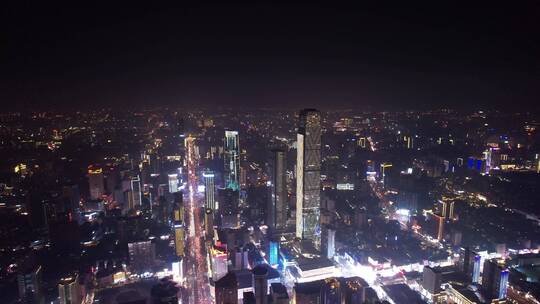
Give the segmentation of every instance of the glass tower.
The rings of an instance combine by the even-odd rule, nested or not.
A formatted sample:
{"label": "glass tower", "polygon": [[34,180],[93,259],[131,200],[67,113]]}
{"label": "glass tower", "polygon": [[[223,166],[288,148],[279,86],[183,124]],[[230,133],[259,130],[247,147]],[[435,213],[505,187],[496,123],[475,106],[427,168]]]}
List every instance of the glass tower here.
{"label": "glass tower", "polygon": [[240,156],[238,131],[225,131],[224,156],[224,167],[225,187],[234,190],[239,190],[239,175],[240,171],[239,160]]}
{"label": "glass tower", "polygon": [[321,117],[320,112],[314,109],[305,109],[300,112],[297,139],[297,162],[296,171],[297,175],[296,208],[296,236],[305,239],[313,240],[316,245],[319,245],[320,231],[319,223],[320,213],[320,181],[321,159]]}
{"label": "glass tower", "polygon": [[286,227],[287,215],[287,196],[286,173],[286,150],[281,148],[278,148],[271,150],[271,157],[269,169],[270,183],[270,203],[268,213],[268,226],[272,229],[283,229]]}
{"label": "glass tower", "polygon": [[205,208],[210,209],[213,211],[217,210],[216,209],[215,191],[214,180],[214,173],[211,171],[204,171],[203,174],[205,189]]}

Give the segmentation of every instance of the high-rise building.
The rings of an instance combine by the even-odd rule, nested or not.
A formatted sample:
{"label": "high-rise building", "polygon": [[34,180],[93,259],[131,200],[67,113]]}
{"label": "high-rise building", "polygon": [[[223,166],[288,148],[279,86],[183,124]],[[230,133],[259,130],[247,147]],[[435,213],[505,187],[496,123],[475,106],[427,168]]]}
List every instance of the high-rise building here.
{"label": "high-rise building", "polygon": [[210,256],[211,262],[211,266],[212,280],[217,281],[222,278],[227,274],[228,268],[227,262],[228,255],[226,249],[219,247],[214,246],[211,250]]}
{"label": "high-rise building", "polygon": [[205,208],[210,209],[215,211],[217,207],[216,205],[215,194],[215,179],[214,174],[212,171],[206,170],[208,171],[203,172],[203,176],[205,188]]}
{"label": "high-rise building", "polygon": [[441,286],[442,274],[440,270],[436,268],[428,266],[425,266],[423,270],[423,277],[422,284],[423,288],[429,292],[432,295],[438,294],[441,290]]}
{"label": "high-rise building", "polygon": [[455,217],[454,210],[455,202],[445,197],[443,197],[439,202],[439,207],[441,215],[446,219],[454,219]]}
{"label": "high-rise building", "polygon": [[[151,303],[156,304],[172,304],[179,303],[178,294],[180,289],[175,282],[168,279],[161,279],[153,286],[150,291],[151,299]],[[133,301],[137,304],[138,302]]]}
{"label": "high-rise building", "polygon": [[485,292],[486,296],[490,299],[505,299],[507,294],[507,289],[509,272],[504,265],[502,260],[491,259],[489,260],[485,260],[483,268],[482,281],[482,287]]}
{"label": "high-rise building", "polygon": [[104,177],[103,173],[102,168],[101,168],[94,166],[89,166],[88,169],[88,178],[89,184],[90,198],[93,200],[97,200],[101,198],[105,192],[104,187]]}
{"label": "high-rise building", "polygon": [[334,257],[335,253],[335,236],[336,230],[330,227],[326,227],[321,230],[322,235],[321,240],[321,247],[323,252],[322,252],[328,259],[332,259]]}
{"label": "high-rise building", "polygon": [[238,190],[240,187],[239,177],[240,171],[240,159],[239,138],[238,131],[225,131],[224,148],[224,173],[225,187],[234,190]]}
{"label": "high-rise building", "polygon": [[269,242],[269,248],[268,253],[269,251],[269,257],[268,261],[271,266],[277,266],[279,261],[278,262],[279,252],[279,241],[278,241],[275,239],[271,239]]}
{"label": "high-rise building", "polygon": [[208,240],[212,240],[214,236],[214,210],[207,208],[206,207],[205,212],[204,222],[205,226],[205,231],[206,239]]}
{"label": "high-rise building", "polygon": [[272,283],[270,286],[270,294],[272,299],[272,303],[275,304],[289,304],[289,298],[286,287],[281,283]]}
{"label": "high-rise building", "polygon": [[23,303],[43,303],[44,301],[42,293],[42,270],[41,266],[37,265],[32,262],[27,262],[24,263],[17,276],[19,294],[19,298],[22,299]]}
{"label": "high-rise building", "polygon": [[175,251],[177,256],[179,257],[183,257],[185,253],[185,227],[180,222],[176,222],[174,225],[175,239]]}
{"label": "high-rise building", "polygon": [[173,221],[184,223],[184,211],[183,196],[183,192],[179,191],[173,194],[173,204],[174,202],[173,211]]}
{"label": "high-rise building", "polygon": [[178,174],[169,174],[168,177],[168,181],[169,193],[175,193],[179,191],[179,187],[178,186],[179,182],[178,178]]}
{"label": "high-rise building", "polygon": [[267,294],[268,288],[268,270],[264,265],[259,265],[254,268],[252,272],[253,276],[253,280],[252,284],[254,291],[256,302],[256,304],[268,304],[268,298]]}
{"label": "high-rise building", "polygon": [[215,282],[215,294],[216,304],[238,304],[238,294],[239,284],[235,273],[230,272]]}
{"label": "high-rise building", "polygon": [[272,149],[271,158],[269,166],[269,171],[270,181],[269,179],[270,191],[269,199],[270,201],[267,212],[268,216],[268,227],[273,230],[278,230],[285,229],[287,220],[287,209],[288,203],[287,196],[286,173],[286,153],[285,149]]}
{"label": "high-rise building", "polygon": [[131,185],[130,208],[140,208],[142,204],[142,197],[140,180],[139,176],[133,176],[135,177],[131,177],[131,182],[130,180]]}
{"label": "high-rise building", "polygon": [[82,294],[81,287],[78,281],[80,279],[77,273],[72,275],[68,276],[61,279],[58,285],[58,290],[59,294],[60,304],[80,304],[82,300]]}
{"label": "high-rise building", "polygon": [[319,242],[320,195],[321,145],[321,116],[319,111],[312,109],[305,109],[300,112],[297,139],[297,163],[296,168],[297,172],[296,201],[296,236],[300,238],[313,240],[317,246]]}
{"label": "high-rise building", "polygon": [[343,304],[360,304],[365,303],[366,298],[365,295],[365,290],[368,286],[367,282],[359,277],[351,277],[345,279],[342,285],[343,300]]}
{"label": "high-rise building", "polygon": [[475,253],[473,253],[471,257],[472,258],[471,269],[471,279],[473,283],[479,283],[480,277],[481,260],[481,256]]}
{"label": "high-rise building", "polygon": [[338,279],[334,278],[326,279],[321,289],[321,304],[342,304],[341,283]]}
{"label": "high-rise building", "polygon": [[141,273],[146,271],[150,271],[154,265],[155,257],[155,244],[148,240],[149,241],[144,241],[128,243],[128,247],[130,266],[134,272]]}
{"label": "high-rise building", "polygon": [[218,201],[217,205],[218,213],[217,211],[218,224],[217,226],[221,228],[237,228],[240,224],[240,217],[238,205],[239,201],[239,191],[226,188],[227,189],[218,189]]}
{"label": "high-rise building", "polygon": [[444,229],[445,219],[442,215],[435,213],[430,213],[430,224],[431,236],[439,241],[442,241],[444,237]]}

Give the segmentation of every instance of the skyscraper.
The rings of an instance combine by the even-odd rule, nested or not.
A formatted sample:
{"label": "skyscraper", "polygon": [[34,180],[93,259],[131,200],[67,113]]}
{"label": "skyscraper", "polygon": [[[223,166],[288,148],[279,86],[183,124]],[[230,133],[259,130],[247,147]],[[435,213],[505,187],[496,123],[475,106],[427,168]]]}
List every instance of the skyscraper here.
{"label": "skyscraper", "polygon": [[320,197],[321,141],[321,119],[320,112],[314,109],[305,109],[300,112],[299,123],[297,138],[297,169],[296,213],[296,236],[300,238],[314,240],[317,245],[319,237]]}
{"label": "skyscraper", "polygon": [[90,197],[92,200],[96,200],[101,198],[105,191],[104,190],[104,178],[102,168],[100,168],[93,166],[89,166],[88,169],[88,179],[89,183]]}
{"label": "skyscraper", "polygon": [[176,222],[174,225],[175,241],[175,251],[177,256],[179,257],[183,257],[185,253],[185,227],[180,222]]}
{"label": "skyscraper", "polygon": [[141,187],[139,175],[134,177],[131,177],[131,182],[130,180],[131,186],[131,197],[130,208],[139,208],[142,204],[142,200]]}
{"label": "skyscraper", "polygon": [[342,302],[341,282],[335,278],[329,278],[325,280],[325,281],[321,289],[321,299],[320,304],[341,304]]}
{"label": "skyscraper", "polygon": [[287,196],[286,173],[286,153],[285,149],[278,148],[271,151],[271,158],[269,166],[270,184],[269,207],[267,212],[268,214],[268,226],[273,230],[285,229],[287,218]]}
{"label": "skyscraper", "polygon": [[33,259],[30,259],[30,261],[25,261],[22,266],[17,276],[19,294],[19,298],[25,303],[43,303],[44,301],[42,294],[42,284],[43,284],[41,276],[42,270],[41,266],[34,263]]}
{"label": "skyscraper", "polygon": [[204,173],[203,171],[203,176],[205,188],[205,207],[214,211],[216,210],[216,205],[215,194],[214,173],[211,171],[205,171]]}
{"label": "skyscraper", "polygon": [[321,230],[321,253],[329,259],[332,259],[335,254],[335,236],[336,230],[332,227],[324,226]]}
{"label": "skyscraper", "polygon": [[179,191],[179,187],[178,186],[179,182],[178,178],[178,174],[168,174],[168,181],[169,193],[175,193]]}
{"label": "skyscraper", "polygon": [[238,190],[239,188],[240,161],[239,138],[238,131],[225,131],[224,154],[224,171],[225,187],[234,190]]}
{"label": "skyscraper", "polygon": [[235,273],[229,271],[226,275],[216,281],[215,286],[216,304],[238,304],[238,292],[239,284]]}
{"label": "skyscraper", "polygon": [[439,202],[439,207],[441,215],[446,219],[454,219],[454,208],[455,202],[443,196],[443,197]]}
{"label": "skyscraper", "polygon": [[253,270],[252,284],[254,291],[256,302],[256,304],[266,304],[268,301],[267,293],[268,289],[268,269],[262,265],[257,265]]}
{"label": "skyscraper", "polygon": [[150,271],[154,265],[155,255],[155,244],[148,240],[149,241],[143,241],[128,243],[128,249],[130,266],[133,272],[141,273],[146,271]]}
{"label": "skyscraper", "polygon": [[77,304],[81,303],[82,299],[82,295],[81,288],[78,282],[79,278],[78,274],[73,274],[75,275],[68,276],[61,279],[58,285],[59,299],[60,299],[59,304]]}
{"label": "skyscraper", "polygon": [[506,298],[508,281],[509,272],[504,265],[502,260],[490,259],[492,260],[487,259],[484,263],[483,269],[482,280],[482,287],[485,291],[486,295],[489,299],[502,299]]}

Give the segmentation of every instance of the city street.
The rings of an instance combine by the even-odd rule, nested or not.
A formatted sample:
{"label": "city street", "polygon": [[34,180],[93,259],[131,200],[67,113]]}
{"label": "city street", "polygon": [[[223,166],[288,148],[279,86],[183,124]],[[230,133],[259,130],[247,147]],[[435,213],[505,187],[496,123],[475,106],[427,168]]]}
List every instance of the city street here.
{"label": "city street", "polygon": [[186,142],[186,147],[188,170],[188,179],[189,199],[186,208],[188,223],[188,228],[186,266],[186,272],[189,295],[189,303],[213,303],[212,297],[210,291],[210,286],[207,275],[206,254],[206,249],[202,242],[204,234],[203,230],[204,226],[200,214],[200,209],[203,204],[203,197],[197,192],[198,186],[198,180],[197,176],[198,170],[198,161],[195,155],[194,146],[194,139],[190,137]]}

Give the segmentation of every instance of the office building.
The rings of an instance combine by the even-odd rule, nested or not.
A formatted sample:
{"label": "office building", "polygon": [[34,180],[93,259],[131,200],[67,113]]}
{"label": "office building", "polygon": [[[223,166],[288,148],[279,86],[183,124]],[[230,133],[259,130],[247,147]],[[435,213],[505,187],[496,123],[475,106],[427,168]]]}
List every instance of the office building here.
{"label": "office building", "polygon": [[440,200],[439,201],[439,205],[440,213],[443,218],[453,220],[455,217],[454,210],[455,202],[445,197],[444,197]]}
{"label": "office building", "polygon": [[234,272],[230,272],[225,275],[215,282],[215,294],[216,304],[238,304],[238,281]]}
{"label": "office building", "polygon": [[430,213],[430,224],[431,236],[435,239],[439,241],[442,241],[444,237],[444,230],[445,218],[441,215],[434,213]]}
{"label": "office building", "polygon": [[225,187],[232,190],[239,190],[240,186],[239,176],[240,172],[240,157],[239,140],[239,136],[238,131],[225,131],[224,148],[224,173]]}
{"label": "office building", "polygon": [[380,173],[380,177],[384,182],[385,180],[386,175],[387,177],[388,172],[392,166],[392,164],[388,162],[387,162],[380,164],[380,170],[379,175]]}
{"label": "office building", "polygon": [[256,304],[268,304],[268,298],[267,294],[268,290],[268,269],[262,265],[258,265],[253,269],[252,273],[253,275],[252,280],[253,280],[252,284],[254,291],[256,302]]}
{"label": "office building", "polygon": [[142,200],[141,185],[139,176],[133,176],[135,177],[131,177],[130,183],[131,189],[130,187],[130,192],[131,194],[129,198],[130,198],[130,209],[132,209],[141,208],[142,202]]}
{"label": "office building", "polygon": [[179,303],[178,294],[180,289],[175,282],[168,279],[161,279],[153,286],[150,291],[151,299],[151,304],[174,304]]}
{"label": "office building", "polygon": [[321,291],[322,287],[325,282],[324,280],[319,280],[315,281],[301,283],[295,283],[293,290],[292,300],[295,301],[292,303],[322,303],[321,298]]}
{"label": "office building", "polygon": [[214,212],[211,208],[206,208],[205,211],[204,223],[205,225],[205,231],[206,239],[208,240],[212,240],[214,236]]}
{"label": "office building", "polygon": [[210,209],[214,211],[217,209],[215,195],[215,177],[213,172],[208,170],[204,172],[203,171],[203,176],[205,188],[205,208]]}
{"label": "office building", "polygon": [[343,304],[360,304],[365,303],[366,300],[365,291],[369,284],[359,277],[352,277],[350,278],[346,278],[342,284],[342,298]]}
{"label": "office building", "polygon": [[173,221],[184,223],[185,221],[184,216],[185,208],[184,210],[183,196],[183,192],[179,191],[173,194],[173,205],[174,203],[173,210]]}
{"label": "office building", "polygon": [[320,194],[321,180],[320,182],[321,159],[321,116],[319,111],[312,109],[305,109],[300,112],[297,139],[297,153],[296,176],[297,180],[296,191],[296,236],[300,238],[313,240],[316,246],[319,242]]}
{"label": "office building", "polygon": [[271,158],[269,164],[269,183],[270,191],[269,200],[270,200],[267,212],[268,218],[268,227],[272,230],[280,230],[285,229],[286,225],[287,217],[288,197],[286,179],[286,149],[273,149],[271,152]]}
{"label": "office building", "polygon": [[82,300],[82,289],[79,283],[79,278],[78,274],[72,274],[74,275],[67,276],[61,279],[58,285],[59,299],[59,304],[80,304]]}
{"label": "office building", "polygon": [[422,287],[432,295],[438,294],[441,290],[441,286],[442,274],[437,268],[428,266],[425,266],[423,270],[423,274]]}
{"label": "office building", "polygon": [[281,283],[272,283],[270,286],[270,296],[272,300],[272,304],[289,304],[289,298],[286,287]]}
{"label": "office building", "polygon": [[269,242],[269,248],[268,253],[269,251],[268,257],[269,255],[268,262],[269,264],[274,267],[278,265],[279,249],[279,241],[275,239],[271,239]]}
{"label": "office building", "polygon": [[168,187],[169,193],[175,193],[179,191],[179,186],[178,174],[168,174]]}
{"label": "office building", "polygon": [[104,185],[104,177],[102,168],[94,166],[89,166],[88,169],[88,177],[89,185],[90,197],[92,200],[96,200],[101,199],[104,194],[105,194]]}
{"label": "office building", "polygon": [[212,280],[217,281],[222,278],[227,274],[228,270],[228,257],[227,250],[221,247],[213,246],[210,253]]}
{"label": "office building", "polygon": [[25,303],[44,303],[43,292],[42,270],[41,266],[37,265],[31,261],[25,261],[18,273],[17,278],[18,287],[19,293],[19,298]]}
{"label": "office building", "polygon": [[473,253],[471,257],[472,257],[471,270],[471,279],[472,283],[479,283],[480,279],[481,258],[481,256],[475,253]]}
{"label": "office building", "polygon": [[334,257],[335,253],[335,236],[336,230],[330,227],[323,229],[322,232],[326,237],[324,237],[321,241],[321,247],[325,249],[323,253],[324,254],[325,254],[328,259],[332,259]]}
{"label": "office building", "polygon": [[184,225],[179,222],[174,223],[175,243],[175,248],[176,256],[179,257],[183,257],[185,253],[185,229]]}
{"label": "office building", "polygon": [[325,280],[321,288],[321,304],[342,304],[341,282],[335,278],[330,278]]}
{"label": "office building", "polygon": [[509,271],[504,265],[504,261],[500,260],[493,259],[485,260],[483,267],[482,282],[481,286],[485,293],[486,297],[493,300],[496,299],[505,299],[507,294],[507,290]]}
{"label": "office building", "polygon": [[235,228],[239,227],[240,223],[240,217],[238,205],[239,201],[239,191],[227,188],[225,189],[218,189],[218,201],[217,205],[218,213],[218,219],[219,221],[218,226],[221,228]]}
{"label": "office building", "polygon": [[134,273],[143,273],[147,271],[151,271],[154,265],[155,257],[155,244],[148,240],[149,241],[144,241],[128,243],[128,247],[130,267]]}

